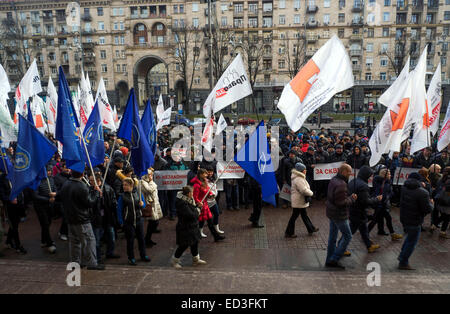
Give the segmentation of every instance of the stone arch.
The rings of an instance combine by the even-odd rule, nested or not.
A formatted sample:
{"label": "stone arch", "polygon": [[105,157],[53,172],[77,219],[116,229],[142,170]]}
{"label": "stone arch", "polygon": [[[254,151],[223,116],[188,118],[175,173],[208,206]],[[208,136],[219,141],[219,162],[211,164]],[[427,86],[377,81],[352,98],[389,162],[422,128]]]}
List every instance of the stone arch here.
{"label": "stone arch", "polygon": [[133,41],[135,45],[146,44],[148,43],[148,33],[147,26],[143,23],[136,23],[133,29]]}
{"label": "stone arch", "polygon": [[116,85],[116,89],[118,97],[118,108],[125,107],[129,92],[129,87],[127,82],[123,80],[120,80]]}
{"label": "stone arch", "polygon": [[[139,106],[142,106],[145,101],[153,96],[154,96],[154,91],[157,90],[158,94],[167,95],[169,90],[168,69],[168,63],[164,61],[161,57],[154,55],[147,55],[140,58],[135,64],[133,74],[135,90],[136,92]],[[150,71],[155,68],[156,67],[158,71],[157,75],[153,75],[151,79],[149,76]],[[156,83],[151,81],[157,77],[159,79]]]}

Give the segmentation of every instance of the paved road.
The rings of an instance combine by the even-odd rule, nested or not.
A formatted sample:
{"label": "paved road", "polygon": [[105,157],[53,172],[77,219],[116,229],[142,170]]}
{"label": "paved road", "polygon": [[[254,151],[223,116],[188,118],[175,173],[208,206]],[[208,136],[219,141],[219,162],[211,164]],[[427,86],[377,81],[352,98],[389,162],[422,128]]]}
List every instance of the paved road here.
{"label": "paved road", "polygon": [[[323,266],[325,258],[328,233],[328,222],[325,216],[323,202],[316,201],[309,211],[311,220],[321,230],[313,236],[309,236],[299,217],[296,231],[298,239],[284,239],[284,230],[291,213],[290,209],[266,207],[262,219],[267,228],[252,230],[247,220],[251,209],[242,209],[236,212],[224,211],[220,223],[227,237],[223,243],[214,243],[208,231],[208,238],[201,241],[200,254],[209,264],[195,268],[191,266],[191,259],[188,253],[182,259],[183,269],[177,272],[168,265],[175,246],[175,222],[163,218],[160,228],[163,233],[154,235],[154,241],[158,243],[154,248],[149,249],[148,253],[152,260],[147,266],[140,262],[138,267],[127,266],[124,239],[119,239],[117,252],[123,257],[107,263],[107,270],[103,272],[82,271],[82,286],[75,288],[66,286],[67,243],[57,240],[58,252],[52,256],[40,248],[39,227],[33,210],[29,211],[28,219],[20,227],[24,245],[30,252],[26,255],[20,255],[8,249],[2,251],[7,255],[0,260],[0,292],[15,293],[35,292],[40,293],[87,293],[91,292],[108,293],[313,293],[384,293],[388,292],[401,293],[421,292],[446,293],[450,292],[450,242],[428,234],[423,234],[418,247],[411,260],[411,264],[417,267],[417,271],[405,273],[397,270],[397,258],[402,242],[392,242],[389,237],[376,235],[376,229],[372,233],[373,242],[381,244],[380,251],[369,255],[357,233],[349,246],[353,256],[344,259],[343,263],[348,269],[344,272],[326,270]],[[369,273],[366,269],[368,262],[377,262],[381,267],[381,287],[369,287],[365,280]],[[396,231],[401,231],[398,219],[398,209],[393,209],[393,215]],[[57,235],[58,220],[52,226],[52,234]]]}

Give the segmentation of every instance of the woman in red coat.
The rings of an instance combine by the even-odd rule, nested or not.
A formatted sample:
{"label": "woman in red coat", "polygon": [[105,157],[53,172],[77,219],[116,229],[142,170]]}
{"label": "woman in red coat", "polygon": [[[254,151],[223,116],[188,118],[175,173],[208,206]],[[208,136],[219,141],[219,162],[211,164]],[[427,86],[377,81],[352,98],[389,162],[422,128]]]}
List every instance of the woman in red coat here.
{"label": "woman in red coat", "polygon": [[191,180],[191,184],[193,184],[193,197],[197,205],[197,207],[201,208],[201,212],[199,216],[199,222],[200,230],[202,237],[207,237],[203,232],[203,227],[206,220],[208,227],[216,242],[225,239],[225,237],[219,234],[214,228],[212,219],[213,217],[209,208],[206,197],[207,193],[212,194],[209,190],[207,175],[208,176],[207,170],[203,169],[199,169],[196,176]]}

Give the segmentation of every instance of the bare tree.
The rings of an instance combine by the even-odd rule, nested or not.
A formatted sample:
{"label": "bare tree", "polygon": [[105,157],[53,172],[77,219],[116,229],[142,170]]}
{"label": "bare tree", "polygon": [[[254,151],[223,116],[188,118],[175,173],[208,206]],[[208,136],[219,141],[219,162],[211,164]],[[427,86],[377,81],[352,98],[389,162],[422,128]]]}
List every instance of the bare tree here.
{"label": "bare tree", "polygon": [[387,51],[380,51],[379,55],[386,56],[388,58],[389,66],[398,78],[404,66],[410,51],[407,50],[406,35],[402,33],[402,35],[396,37],[393,48]]}
{"label": "bare tree", "polygon": [[233,61],[235,53],[236,46],[232,46],[232,41],[234,37],[234,32],[232,28],[226,27],[220,27],[216,17],[215,15],[213,20],[212,35],[212,56],[213,76],[216,83],[223,73],[232,61]]}
{"label": "bare tree", "polygon": [[0,46],[4,49],[7,62],[3,62],[7,72],[10,69],[16,69],[17,78],[22,78],[29,67],[31,63],[31,56],[32,50],[31,45],[28,44],[28,39],[25,32],[24,26],[19,19],[17,10],[13,2],[12,4],[14,9],[12,15],[7,17],[1,21],[0,28]]}
{"label": "bare tree", "polygon": [[306,54],[306,41],[305,34],[301,35],[298,31],[293,38],[290,38],[289,34],[285,37],[284,42],[285,52],[288,70],[289,75],[292,80],[307,61]]}
{"label": "bare tree", "polygon": [[195,75],[198,67],[197,64],[200,58],[200,53],[203,40],[203,35],[201,29],[183,26],[177,28],[173,28],[172,32],[174,36],[174,50],[173,56],[175,64],[177,64],[178,69],[177,71],[183,81],[185,94],[184,103],[184,107],[187,113],[189,112],[189,102]]}

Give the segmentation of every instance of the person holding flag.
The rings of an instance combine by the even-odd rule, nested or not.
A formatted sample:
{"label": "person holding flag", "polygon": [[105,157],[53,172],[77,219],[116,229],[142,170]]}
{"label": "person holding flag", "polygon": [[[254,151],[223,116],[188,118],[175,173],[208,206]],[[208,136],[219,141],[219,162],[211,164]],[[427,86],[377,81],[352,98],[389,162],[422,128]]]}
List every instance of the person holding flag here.
{"label": "person holding flag", "polygon": [[86,124],[84,131],[84,137],[86,144],[87,151],[89,155],[92,166],[94,167],[104,162],[105,151],[103,133],[102,121],[100,115],[99,109],[99,105],[98,100],[95,104],[93,109]]}

